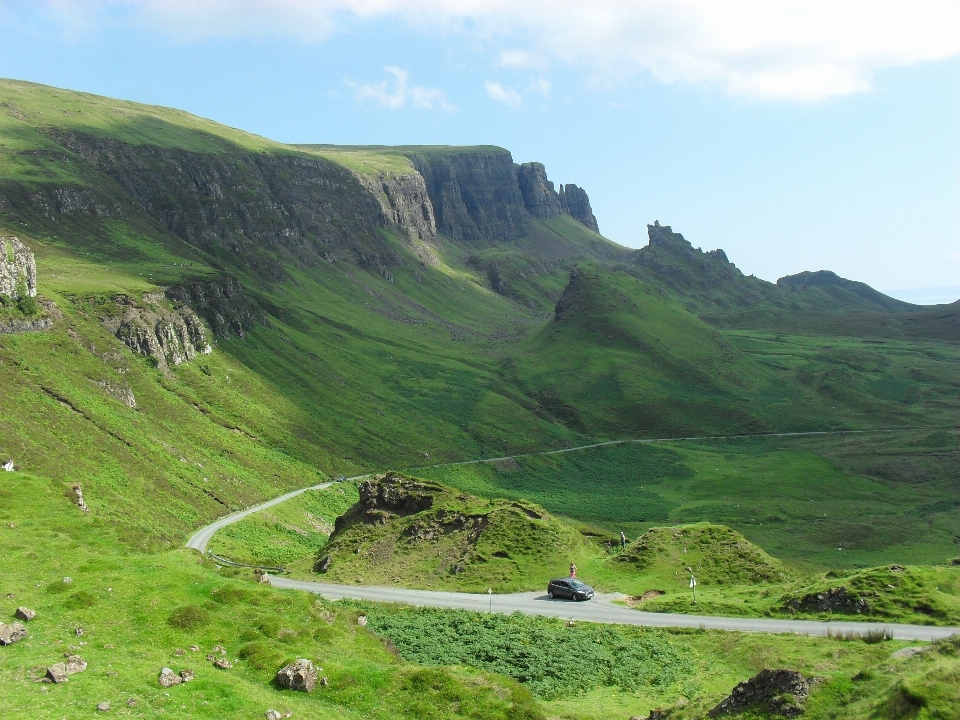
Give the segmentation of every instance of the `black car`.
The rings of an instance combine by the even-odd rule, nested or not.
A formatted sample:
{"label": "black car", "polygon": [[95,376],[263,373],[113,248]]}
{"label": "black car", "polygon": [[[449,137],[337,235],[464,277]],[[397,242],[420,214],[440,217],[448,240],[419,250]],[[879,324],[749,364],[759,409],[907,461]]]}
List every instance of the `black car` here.
{"label": "black car", "polygon": [[547,594],[552,598],[568,598],[577,601],[581,601],[589,599],[594,596],[594,589],[579,580],[571,578],[559,578],[550,581],[547,588]]}

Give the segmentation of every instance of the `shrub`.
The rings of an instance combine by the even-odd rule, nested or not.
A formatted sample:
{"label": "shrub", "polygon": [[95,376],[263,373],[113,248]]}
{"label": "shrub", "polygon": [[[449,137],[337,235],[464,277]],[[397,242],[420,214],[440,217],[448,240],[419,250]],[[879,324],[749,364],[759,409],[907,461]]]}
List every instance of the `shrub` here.
{"label": "shrub", "polygon": [[192,605],[177,608],[167,619],[167,624],[174,628],[187,631],[193,630],[203,626],[210,622],[210,614],[202,608]]}

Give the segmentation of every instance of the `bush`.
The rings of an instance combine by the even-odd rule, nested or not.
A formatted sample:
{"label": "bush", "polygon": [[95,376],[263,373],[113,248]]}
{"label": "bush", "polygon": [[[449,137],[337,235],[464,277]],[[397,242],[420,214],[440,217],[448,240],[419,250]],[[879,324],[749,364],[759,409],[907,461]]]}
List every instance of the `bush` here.
{"label": "bush", "polygon": [[204,609],[193,605],[178,608],[168,617],[167,624],[174,628],[187,631],[193,630],[203,626],[210,622],[210,614]]}
{"label": "bush", "polygon": [[64,605],[69,609],[80,609],[92,607],[98,602],[97,598],[89,592],[81,590],[70,595]]}
{"label": "bush", "polygon": [[38,310],[38,306],[36,298],[26,295],[21,295],[17,301],[17,306],[21,313],[27,316],[31,316],[36,314]]}

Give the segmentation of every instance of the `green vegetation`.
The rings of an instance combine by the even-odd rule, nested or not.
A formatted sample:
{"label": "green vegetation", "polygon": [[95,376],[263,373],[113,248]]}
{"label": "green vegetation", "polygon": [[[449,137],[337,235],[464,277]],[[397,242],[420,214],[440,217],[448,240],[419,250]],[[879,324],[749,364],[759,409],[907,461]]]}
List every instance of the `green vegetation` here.
{"label": "green vegetation", "polygon": [[888,710],[895,702],[925,718],[954,718],[960,656],[956,640],[942,641],[911,657],[890,657],[908,643],[711,632],[605,626],[518,615],[499,615],[342,601],[342,605],[364,612],[369,626],[395,644],[402,658],[426,664],[447,663],[487,668],[520,680],[537,694],[550,718],[604,718],[647,714],[653,708],[674,708],[670,717],[701,718],[739,683],[766,668],[790,668],[820,680],[806,703],[805,718],[839,718],[912,717]]}
{"label": "green vegetation", "polygon": [[[25,640],[0,649],[1,709],[9,714],[28,708],[35,718],[91,715],[98,703],[109,700],[116,715],[143,718],[176,717],[201,718],[261,715],[268,707],[292,711],[295,717],[324,718],[542,718],[528,690],[506,678],[464,667],[423,669],[400,660],[370,631],[356,625],[357,612],[328,604],[305,593],[279,591],[256,583],[250,571],[220,570],[191,551],[177,550],[147,555],[119,548],[106,531],[110,521],[82,513],[64,498],[58,484],[23,473],[6,473],[0,491],[0,531],[5,554],[3,588],[7,604],[3,619],[6,623],[19,604],[36,610]],[[300,657],[311,658],[330,684],[308,694],[279,690],[271,682],[278,668]],[[34,682],[67,652],[78,654],[89,665],[61,686]],[[162,667],[194,670],[196,680],[165,690],[156,680]],[[205,658],[217,645],[224,647],[232,669],[217,669]]]}
{"label": "green vegetation", "polygon": [[[627,444],[495,463],[410,470],[449,486],[430,521],[390,548],[390,526],[351,526],[332,542],[362,553],[328,570],[343,579],[505,589],[538,585],[573,559],[599,588],[667,592],[641,607],[688,609],[679,562],[700,552],[701,611],[751,615],[786,614],[789,600],[841,586],[870,605],[870,617],[956,623],[956,568],[932,565],[956,556],[959,367],[957,308],[906,307],[859,284],[808,276],[783,289],[742,275],[718,254],[699,253],[676,238],[630,253],[566,217],[530,221],[522,238],[419,241],[385,217],[370,179],[410,174],[414,158],[481,157],[497,148],[377,148],[289,147],[175,111],[3,79],[0,83],[0,235],[17,235],[36,255],[40,298],[17,303],[1,298],[0,321],[49,315],[51,330],[0,335],[0,458],[27,472],[4,473],[0,506],[5,592],[39,611],[28,641],[2,649],[3,704],[51,717],[84,713],[109,698],[119,714],[134,695],[136,716],[230,717],[282,704],[300,717],[539,717],[541,711],[523,685],[460,665],[424,668],[399,660],[346,609],[254,584],[249,572],[221,570],[178,548],[193,529],[227,512],[339,475],[565,448],[601,440],[795,431],[900,429],[897,433]],[[783,665],[830,677],[810,702],[827,714],[828,698],[859,715],[947,717],[957,669],[949,645],[891,665],[889,644],[695,633],[640,634],[584,628],[576,642],[595,651],[597,673],[584,679],[532,663],[550,715],[608,717],[689,700],[682,713],[700,712],[761,667]],[[250,517],[218,535],[212,548],[237,560],[288,564],[306,574],[335,519],[357,498],[348,485]],[[134,352],[107,327],[148,294],[154,307],[189,303],[208,323],[212,354],[168,368]],[[665,654],[664,677],[692,662],[689,678],[662,687],[623,677],[605,654],[622,654],[642,637],[638,646]],[[330,686],[306,698],[279,692],[269,684],[279,662],[312,656],[330,677]],[[568,630],[524,621],[478,626],[476,647],[503,636],[503,672],[520,677],[507,649]],[[61,687],[29,682],[73,645],[91,665]],[[612,555],[608,544],[623,529],[634,539],[656,526],[687,524],[672,542]],[[198,679],[164,694],[155,678],[162,666],[196,666]],[[474,541],[454,532],[414,546],[418,531],[448,530],[458,516],[485,526]],[[227,648],[236,668],[218,672],[200,658],[217,643]],[[486,659],[451,654],[434,634],[437,656],[481,668]],[[639,679],[651,677],[651,658],[640,653],[628,663]],[[720,556],[736,576],[711,575]],[[81,514],[74,485],[80,485],[91,513]],[[448,622],[425,612],[421,629]],[[200,654],[173,652],[197,643]]]}
{"label": "green vegetation", "polygon": [[316,564],[327,580],[340,583],[358,581],[376,585],[396,584],[430,589],[453,588],[481,593],[491,588],[500,593],[546,585],[548,579],[564,571],[571,560],[591,553],[582,535],[573,528],[553,518],[541,508],[525,501],[487,500],[456,492],[439,484],[392,473],[360,486],[360,501],[342,517],[329,543],[317,552]]}
{"label": "green vegetation", "polygon": [[355,483],[342,483],[322,491],[307,491],[288,501],[254,514],[219,531],[208,545],[208,550],[219,556],[244,564],[274,566],[286,566],[299,560],[310,560],[326,542],[334,527],[334,520],[358,500]]}

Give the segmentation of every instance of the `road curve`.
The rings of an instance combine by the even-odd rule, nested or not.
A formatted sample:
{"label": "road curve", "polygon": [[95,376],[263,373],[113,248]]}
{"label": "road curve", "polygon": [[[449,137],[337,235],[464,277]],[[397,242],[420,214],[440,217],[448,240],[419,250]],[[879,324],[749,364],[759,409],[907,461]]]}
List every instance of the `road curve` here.
{"label": "road curve", "polygon": [[307,491],[325,489],[334,483],[327,482],[293,491],[268,501],[224,517],[198,530],[186,543],[186,547],[198,550],[203,554],[206,550],[207,545],[217,531],[226,526],[234,523],[251,514],[281,503]]}
{"label": "road curve", "polygon": [[[388,587],[340,585],[297,580],[269,575],[272,586],[316,593],[332,599],[346,598],[443,608],[453,608],[509,614],[513,612],[602,623],[677,628],[699,628],[749,632],[786,633],[825,636],[830,632],[864,632],[875,629],[886,629],[898,640],[930,641],[960,633],[960,627],[940,627],[869,622],[826,622],[761,618],[743,618],[643,612],[612,604],[618,595],[597,595],[591,602],[579,603],[551,599],[535,592],[494,595],[418,590]],[[874,432],[896,432],[903,429],[882,429],[772,433],[748,435],[616,440],[557,450],[442,464],[453,466],[505,460],[528,455],[549,455],[616,444],[757,437],[780,437],[837,434],[858,434]],[[334,483],[328,482],[292,491],[271,500],[224,517],[198,530],[186,543],[186,547],[205,552],[208,542],[218,530],[251,514],[283,502],[307,491],[327,488]],[[346,478],[352,481],[370,476],[366,474]]]}
{"label": "road curve", "polygon": [[312,592],[330,599],[347,598],[427,607],[452,608],[507,614],[518,612],[528,615],[536,615],[600,623],[669,628],[700,628],[731,631],[798,634],[817,636],[845,632],[863,633],[872,630],[887,630],[896,640],[931,641],[960,633],[960,627],[940,627],[869,622],[829,622],[760,618],[740,618],[643,612],[614,604],[610,601],[622,596],[597,594],[591,602],[576,602],[550,599],[546,594],[531,592],[493,595],[438,591],[413,590],[397,587],[353,586],[303,581],[270,575],[269,580],[274,587]]}

